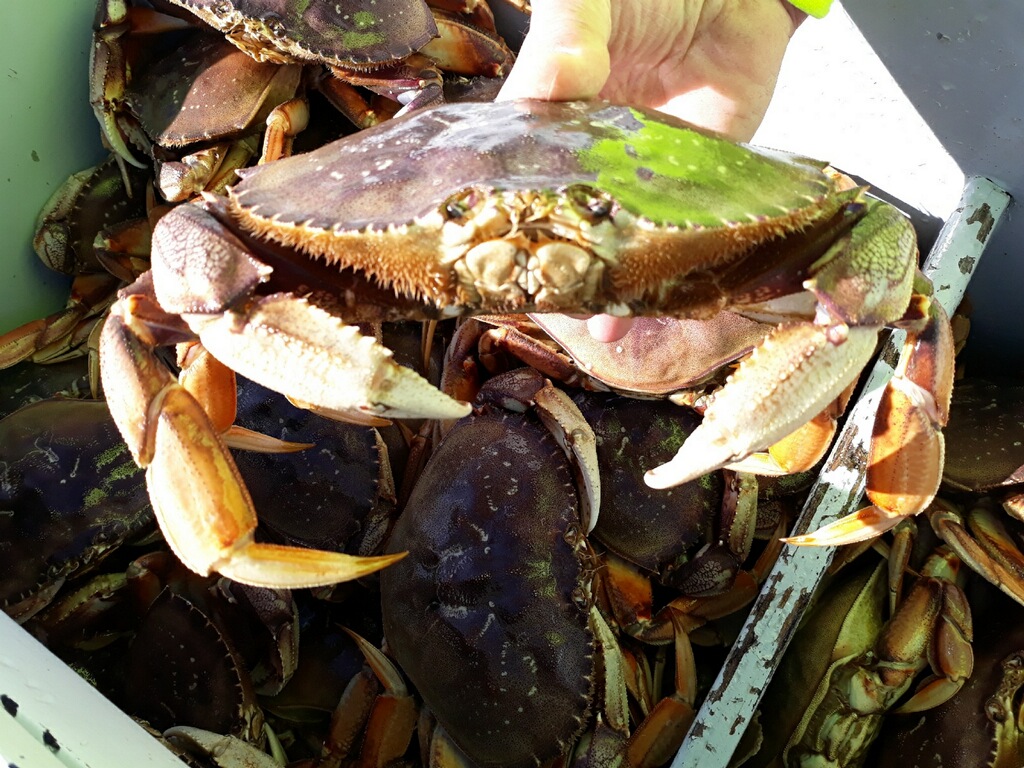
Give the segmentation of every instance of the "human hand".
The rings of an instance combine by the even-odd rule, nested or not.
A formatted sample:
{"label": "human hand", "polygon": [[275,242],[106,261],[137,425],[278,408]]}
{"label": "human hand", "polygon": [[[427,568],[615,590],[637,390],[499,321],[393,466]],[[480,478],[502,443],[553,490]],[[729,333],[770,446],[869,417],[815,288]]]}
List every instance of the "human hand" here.
{"label": "human hand", "polygon": [[[783,0],[533,0],[532,18],[517,61],[497,98],[502,99],[530,98],[566,100],[599,98],[651,107],[742,141],[750,140],[768,108],[788,41],[805,15]],[[599,315],[588,320],[589,332],[598,341],[615,341],[631,328],[629,319]]]}

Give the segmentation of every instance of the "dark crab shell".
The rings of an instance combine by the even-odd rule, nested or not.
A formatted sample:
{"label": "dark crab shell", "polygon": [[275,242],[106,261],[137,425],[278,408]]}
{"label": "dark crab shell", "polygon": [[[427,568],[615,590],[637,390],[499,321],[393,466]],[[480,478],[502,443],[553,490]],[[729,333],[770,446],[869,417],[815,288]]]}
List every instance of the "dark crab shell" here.
{"label": "dark crab shell", "polygon": [[305,0],[171,0],[229,36],[244,35],[261,45],[300,60],[332,63],[344,67],[377,67],[402,58],[419,49],[438,33],[429,8],[422,0],[335,0],[316,2]]}
{"label": "dark crab shell", "polygon": [[666,573],[686,560],[686,554],[707,538],[720,508],[723,489],[722,473],[714,473],[667,491],[656,491],[643,484],[642,475],[647,468],[668,460],[701,420],[695,412],[666,401],[639,400],[610,394],[581,391],[573,394],[573,399],[595,431],[602,484],[601,511],[592,536],[618,555],[649,571]]}
{"label": "dark crab shell", "polygon": [[0,420],[0,563],[0,608],[32,599],[64,579],[91,570],[124,541],[150,533],[156,526],[144,483],[144,473],[132,461],[103,402],[59,399],[35,402]]}
{"label": "dark crab shell", "polygon": [[[230,191],[232,209],[244,229],[345,266],[352,266],[406,294],[454,304],[453,285],[457,284],[447,226],[454,218],[461,227],[465,222],[463,203],[515,198],[509,205],[526,204],[537,195],[550,197],[561,220],[583,219],[576,241],[590,244],[615,270],[606,280],[615,290],[597,297],[590,309],[623,299],[623,292],[640,292],[665,279],[729,264],[760,243],[830,218],[857,193],[838,194],[822,163],[797,156],[737,144],[657,112],[599,102],[519,101],[445,105],[417,111],[304,154],[241,172],[242,181]],[[684,287],[683,291],[702,294],[704,287]],[[531,218],[528,229],[548,225]],[[480,240],[492,239],[484,226]]]}
{"label": "dark crab shell", "polygon": [[1024,384],[1015,380],[999,380],[967,379],[957,384],[951,401],[948,424],[945,428],[946,455],[943,478],[948,486],[962,490],[986,490],[997,487],[1024,483]]}
{"label": "dark crab shell", "polygon": [[409,556],[381,572],[383,618],[388,647],[438,720],[476,765],[527,768],[563,753],[582,728],[592,693],[595,658],[584,595],[589,591],[589,566],[581,552],[578,497],[566,457],[546,428],[537,421],[508,413],[487,411],[460,421],[441,443],[424,470],[392,535],[390,551],[409,551]]}

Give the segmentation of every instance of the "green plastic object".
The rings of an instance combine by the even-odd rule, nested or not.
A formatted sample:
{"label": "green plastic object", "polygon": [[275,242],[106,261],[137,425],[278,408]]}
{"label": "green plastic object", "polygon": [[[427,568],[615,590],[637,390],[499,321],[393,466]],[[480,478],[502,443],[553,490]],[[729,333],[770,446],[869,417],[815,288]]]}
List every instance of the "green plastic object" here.
{"label": "green plastic object", "polygon": [[0,206],[4,240],[0,258],[0,333],[61,308],[66,300],[69,279],[46,268],[35,255],[31,243],[36,215],[56,188],[72,173],[95,164],[105,156],[88,99],[87,74],[94,3],[77,0],[47,0],[43,2],[4,2],[0,7],[0,27],[7,32],[0,54],[0,101],[4,106],[0,127]]}

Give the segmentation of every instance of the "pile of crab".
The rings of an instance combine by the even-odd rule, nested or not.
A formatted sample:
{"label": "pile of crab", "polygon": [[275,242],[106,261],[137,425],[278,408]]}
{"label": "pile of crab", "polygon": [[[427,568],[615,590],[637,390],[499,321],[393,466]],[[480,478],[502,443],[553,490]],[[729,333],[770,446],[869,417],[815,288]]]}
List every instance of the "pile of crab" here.
{"label": "pile of crab", "polygon": [[[915,232],[907,218],[819,161],[734,143],[646,109],[603,103],[489,102],[514,59],[483,0],[342,2],[101,0],[93,33],[90,94],[111,159],[70,179],[41,214],[35,245],[47,264],[76,277],[66,309],[0,336],[0,365],[62,364],[88,352],[89,365],[68,375],[104,402],[65,399],[24,407],[15,397],[1,426],[4,450],[40,433],[75,457],[42,464],[7,462],[1,488],[13,499],[2,546],[39,550],[0,594],[3,606],[115,690],[109,695],[159,731],[184,724],[270,746],[282,763],[331,764],[403,760],[525,766],[553,761],[656,766],[672,759],[707,685],[703,645],[727,642],[781,548],[788,522],[884,329],[906,328],[909,340],[880,406],[867,467],[869,505],[854,515],[792,544],[843,544],[873,539],[938,503],[953,378],[954,334],[919,267]],[[935,613],[963,639],[929,688],[928,707],[953,693],[969,673],[970,615],[951,587],[917,587],[946,578],[927,567],[906,597],[914,625]],[[932,512],[949,546],[1020,601],[1024,589],[1001,544]],[[155,646],[174,626],[172,648],[214,647],[216,673],[173,665],[151,670],[124,646]],[[596,343],[569,312],[637,317],[626,337],[611,344]],[[923,639],[884,636],[899,658],[914,657],[890,697],[895,702],[932,658]],[[21,515],[66,505],[81,534],[38,531]],[[194,713],[188,680],[219,680],[215,715]],[[90,485],[73,494],[54,485],[69,461]],[[157,708],[123,683],[144,676],[163,691]],[[179,746],[215,752],[206,734],[173,728]]]}

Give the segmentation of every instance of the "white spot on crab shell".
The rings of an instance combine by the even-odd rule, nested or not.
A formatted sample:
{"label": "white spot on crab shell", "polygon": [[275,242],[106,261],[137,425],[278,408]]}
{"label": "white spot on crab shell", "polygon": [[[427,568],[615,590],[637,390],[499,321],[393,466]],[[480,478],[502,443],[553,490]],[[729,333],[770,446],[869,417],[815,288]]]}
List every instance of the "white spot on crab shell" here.
{"label": "white spot on crab shell", "polygon": [[481,542],[485,542],[489,541],[489,536],[486,530],[480,526],[470,523],[470,527],[477,533]]}
{"label": "white spot on crab shell", "polygon": [[464,606],[451,606],[449,605],[444,607],[442,613],[446,618],[463,620],[468,616],[469,610]]}
{"label": "white spot on crab shell", "polygon": [[487,617],[484,622],[480,630],[477,634],[478,640],[484,636],[488,631],[491,626],[496,620],[494,613],[488,613]]}

